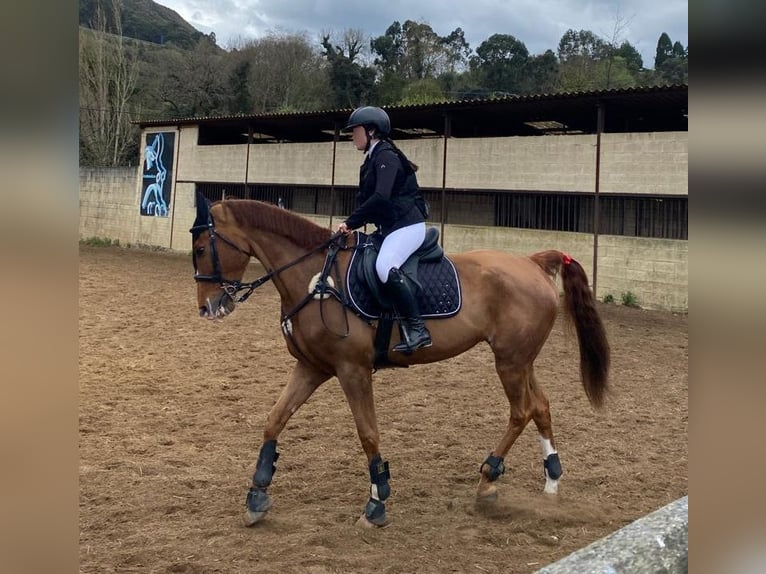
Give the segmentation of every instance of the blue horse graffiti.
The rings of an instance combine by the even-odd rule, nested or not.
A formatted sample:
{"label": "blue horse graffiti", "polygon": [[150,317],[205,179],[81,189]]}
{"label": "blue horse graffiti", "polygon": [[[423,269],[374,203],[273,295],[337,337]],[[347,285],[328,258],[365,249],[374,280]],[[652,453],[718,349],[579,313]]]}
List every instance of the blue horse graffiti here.
{"label": "blue horse graffiti", "polygon": [[[154,179],[154,182],[146,187],[141,204],[141,213],[145,215],[168,217],[168,207],[164,193],[164,187],[167,176],[167,170],[164,165],[162,158],[165,145],[164,133],[157,133],[151,144],[147,145],[144,152],[145,162],[143,179]],[[156,173],[147,173],[156,168]]]}

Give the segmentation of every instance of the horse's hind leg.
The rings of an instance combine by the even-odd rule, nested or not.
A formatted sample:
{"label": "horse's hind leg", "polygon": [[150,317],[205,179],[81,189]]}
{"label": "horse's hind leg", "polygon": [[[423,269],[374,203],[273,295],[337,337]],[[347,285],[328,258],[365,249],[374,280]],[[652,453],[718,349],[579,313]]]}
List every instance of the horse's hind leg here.
{"label": "horse's hind leg", "polygon": [[252,486],[247,494],[246,505],[245,524],[250,527],[262,519],[271,506],[271,500],[267,492],[267,488],[271,483],[273,475],[276,470],[275,464],[279,455],[277,451],[277,438],[293,414],[329,376],[324,373],[302,363],[298,362],[294,368],[287,384],[282,391],[280,396],[268,415],[264,429],[264,441],[256,465]]}
{"label": "horse's hind leg", "polygon": [[532,368],[530,368],[530,391],[532,398],[532,416],[538,431],[543,457],[543,465],[546,482],[543,492],[551,494],[558,494],[558,483],[562,470],[553,434],[549,403],[548,399],[538,385]]}
{"label": "horse's hind leg", "polygon": [[502,438],[481,466],[480,471],[481,476],[477,491],[477,501],[493,501],[497,495],[497,489],[494,482],[505,472],[504,459],[510,449],[532,417],[532,407],[528,381],[529,371],[511,362],[496,357],[496,369],[501,381],[510,404],[510,416],[508,426]]}

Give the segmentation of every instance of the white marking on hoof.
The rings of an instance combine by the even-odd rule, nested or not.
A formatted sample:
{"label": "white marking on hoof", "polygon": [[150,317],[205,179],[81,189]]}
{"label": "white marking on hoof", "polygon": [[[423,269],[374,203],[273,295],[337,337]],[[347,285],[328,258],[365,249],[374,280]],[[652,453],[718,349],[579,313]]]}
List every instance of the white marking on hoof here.
{"label": "white marking on hoof", "polygon": [[373,529],[384,528],[388,527],[392,522],[387,518],[384,524],[380,525],[375,524],[369,521],[363,513],[355,524],[357,527],[369,529]]}
{"label": "white marking on hoof", "polygon": [[[321,272],[320,272],[313,276],[308,285],[308,293],[313,293],[320,278]],[[330,293],[325,293],[321,295],[317,293],[314,294],[314,299],[322,299],[330,297]],[[335,287],[334,281],[332,277],[328,275],[326,279],[327,284],[331,287]]]}
{"label": "white marking on hoof", "polygon": [[[547,460],[548,457],[553,454],[557,454],[557,450],[553,448],[551,441],[541,435],[539,435],[540,442],[543,456],[543,461]],[[547,469],[545,469],[546,484],[544,488],[544,493],[551,494],[558,494],[558,479],[552,479],[549,477]]]}
{"label": "white marking on hoof", "polygon": [[254,512],[249,510],[246,510],[244,521],[245,526],[251,526],[257,523],[262,520],[265,516],[267,512],[265,511],[258,512]]}
{"label": "white marking on hoof", "polygon": [[554,494],[554,495],[558,493],[558,486],[559,480],[551,479],[548,475],[546,470],[546,483],[544,488],[544,492],[548,494]]}

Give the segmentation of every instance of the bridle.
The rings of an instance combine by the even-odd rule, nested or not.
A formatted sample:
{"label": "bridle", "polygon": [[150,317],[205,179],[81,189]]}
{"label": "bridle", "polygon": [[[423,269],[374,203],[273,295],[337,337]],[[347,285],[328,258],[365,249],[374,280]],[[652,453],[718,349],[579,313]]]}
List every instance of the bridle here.
{"label": "bridle", "polygon": [[[199,282],[217,283],[232,300],[236,303],[244,302],[253,292],[257,288],[285,270],[301,262],[315,253],[325,249],[343,235],[340,231],[332,235],[328,241],[324,242],[296,259],[274,270],[269,270],[266,274],[251,282],[242,282],[237,280],[225,279],[222,275],[216,242],[216,238],[235,249],[249,258],[254,256],[253,252],[245,250],[216,230],[212,214],[208,212],[207,217],[207,223],[193,226],[189,230],[194,238],[204,231],[208,231],[210,235],[210,252],[213,265],[213,274],[205,275],[197,273],[196,253],[192,253],[193,264],[195,270],[194,281]],[[246,292],[237,298],[237,294],[242,291]]]}
{"label": "bridle", "polygon": [[[291,342],[296,351],[309,363],[314,363],[301,349],[293,334],[291,319],[313,299],[318,297],[322,322],[329,331],[343,338],[350,334],[346,310],[348,306],[342,293],[327,281],[332,268],[337,262],[336,257],[339,250],[348,248],[341,245],[345,236],[342,232],[335,232],[329,239],[292,261],[274,270],[268,270],[266,274],[251,282],[244,282],[223,278],[216,243],[216,238],[250,258],[255,255],[250,251],[246,251],[216,230],[212,215],[208,210],[207,223],[195,225],[189,229],[195,239],[203,231],[208,231],[210,235],[210,252],[213,264],[213,273],[209,275],[197,274],[196,254],[192,254],[195,271],[194,278],[196,282],[204,282],[217,283],[235,304],[243,302],[253,293],[256,288],[265,283],[283,271],[303,261],[318,252],[328,249],[324,265],[313,289],[308,293],[287,313],[283,312],[281,321],[283,333]],[[336,333],[327,327],[323,314],[325,294],[331,295],[341,302],[344,311],[345,333]],[[246,292],[237,297],[240,291]],[[324,371],[323,367],[317,366],[320,370]]]}

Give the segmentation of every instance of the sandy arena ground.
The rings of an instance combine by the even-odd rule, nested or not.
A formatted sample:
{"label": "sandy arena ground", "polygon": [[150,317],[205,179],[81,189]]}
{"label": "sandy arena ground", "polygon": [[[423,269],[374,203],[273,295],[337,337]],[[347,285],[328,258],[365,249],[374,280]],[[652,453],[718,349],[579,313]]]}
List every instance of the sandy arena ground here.
{"label": "sandy arena ground", "polygon": [[[263,423],[294,362],[287,351],[279,329],[279,299],[271,283],[265,284],[225,322],[214,323],[198,318],[190,256],[159,251],[81,246],[79,291],[80,381],[80,568],[82,573],[351,573],[532,572],[688,493],[688,317],[599,304],[611,340],[613,397],[603,413],[592,410],[579,383],[576,340],[557,325],[537,361],[535,370],[550,400],[557,445],[564,471],[557,500],[543,495],[542,455],[533,423],[529,425],[508,455],[495,509],[483,511],[473,505],[479,466],[505,427],[509,409],[486,344],[443,363],[377,372],[374,377],[383,456],[390,462],[392,495],[386,505],[393,524],[383,530],[362,530],[353,526],[368,498],[367,466],[347,404],[335,379],[328,381],[293,417],[279,440],[280,459],[270,492],[275,504],[264,521],[252,528],[243,527],[244,504],[261,440]],[[252,277],[261,269],[253,263]]]}

